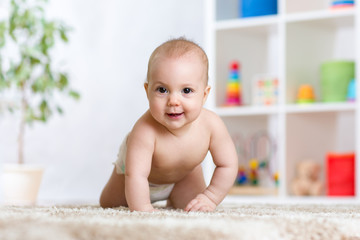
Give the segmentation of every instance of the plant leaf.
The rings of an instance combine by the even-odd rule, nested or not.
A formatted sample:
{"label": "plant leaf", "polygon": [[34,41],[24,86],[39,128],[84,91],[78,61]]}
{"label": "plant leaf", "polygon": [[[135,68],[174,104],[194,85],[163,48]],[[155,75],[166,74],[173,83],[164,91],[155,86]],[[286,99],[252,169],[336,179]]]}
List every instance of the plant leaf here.
{"label": "plant leaf", "polygon": [[59,76],[58,87],[60,90],[64,90],[68,85],[68,80],[67,76],[63,73],[60,73]]}
{"label": "plant leaf", "polygon": [[6,25],[5,21],[1,21],[3,22],[0,22],[0,48],[2,48],[5,44],[5,34],[7,27],[6,29]]}
{"label": "plant leaf", "polygon": [[63,114],[63,109],[59,106],[56,107],[56,108],[59,114]]}
{"label": "plant leaf", "polygon": [[70,90],[69,92],[69,96],[70,96],[75,99],[78,100],[80,99],[80,94],[77,92],[73,90]]}

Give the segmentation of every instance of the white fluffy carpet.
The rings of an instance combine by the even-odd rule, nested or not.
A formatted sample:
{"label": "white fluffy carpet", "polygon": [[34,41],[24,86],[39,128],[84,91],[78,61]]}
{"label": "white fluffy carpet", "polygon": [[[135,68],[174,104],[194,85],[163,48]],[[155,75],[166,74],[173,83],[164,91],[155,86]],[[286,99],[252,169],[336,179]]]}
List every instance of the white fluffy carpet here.
{"label": "white fluffy carpet", "polygon": [[161,208],[159,212],[151,213],[130,212],[127,208],[103,209],[97,206],[64,206],[42,207],[26,207],[0,206],[0,240],[67,240],[82,239],[86,240],[99,239],[199,239],[203,240],[210,239],[269,239],[273,240],[286,239],[299,239],[303,240],[312,239],[360,240],[360,205],[285,205],[263,204],[246,205],[221,206],[213,213],[184,212],[179,210],[172,210]]}

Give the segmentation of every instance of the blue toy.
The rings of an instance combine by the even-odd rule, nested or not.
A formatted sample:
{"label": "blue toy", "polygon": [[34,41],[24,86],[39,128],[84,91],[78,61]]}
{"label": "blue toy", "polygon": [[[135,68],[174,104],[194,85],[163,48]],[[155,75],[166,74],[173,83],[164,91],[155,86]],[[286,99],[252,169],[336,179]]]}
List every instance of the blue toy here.
{"label": "blue toy", "polygon": [[241,0],[240,10],[241,14],[241,17],[245,18],[246,17],[251,17],[269,15],[277,14],[277,9],[278,7],[277,0]]}
{"label": "blue toy", "polygon": [[247,182],[247,178],[245,170],[243,167],[239,167],[238,172],[237,178],[236,179],[236,183],[240,185],[246,184]]}
{"label": "blue toy", "polygon": [[356,84],[355,79],[352,79],[349,84],[348,87],[347,96],[347,100],[350,102],[354,102],[356,99]]}

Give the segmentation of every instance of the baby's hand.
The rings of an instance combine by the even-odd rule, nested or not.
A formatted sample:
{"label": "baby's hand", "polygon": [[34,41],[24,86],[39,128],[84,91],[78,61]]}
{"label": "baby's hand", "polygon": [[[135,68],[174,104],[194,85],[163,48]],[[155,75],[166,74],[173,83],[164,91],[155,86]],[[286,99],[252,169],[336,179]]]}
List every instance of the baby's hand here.
{"label": "baby's hand", "polygon": [[204,194],[202,193],[200,194],[199,194],[192,200],[188,203],[184,210],[189,212],[190,211],[201,211],[205,212],[214,211],[217,205]]}

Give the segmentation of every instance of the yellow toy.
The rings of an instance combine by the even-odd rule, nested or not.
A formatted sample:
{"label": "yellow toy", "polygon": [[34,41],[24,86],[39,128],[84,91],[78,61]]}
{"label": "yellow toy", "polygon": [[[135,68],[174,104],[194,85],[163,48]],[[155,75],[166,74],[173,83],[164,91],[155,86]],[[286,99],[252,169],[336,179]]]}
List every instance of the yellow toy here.
{"label": "yellow toy", "polygon": [[257,159],[251,159],[249,162],[250,171],[249,176],[250,183],[253,185],[258,185],[258,168],[259,164]]}

